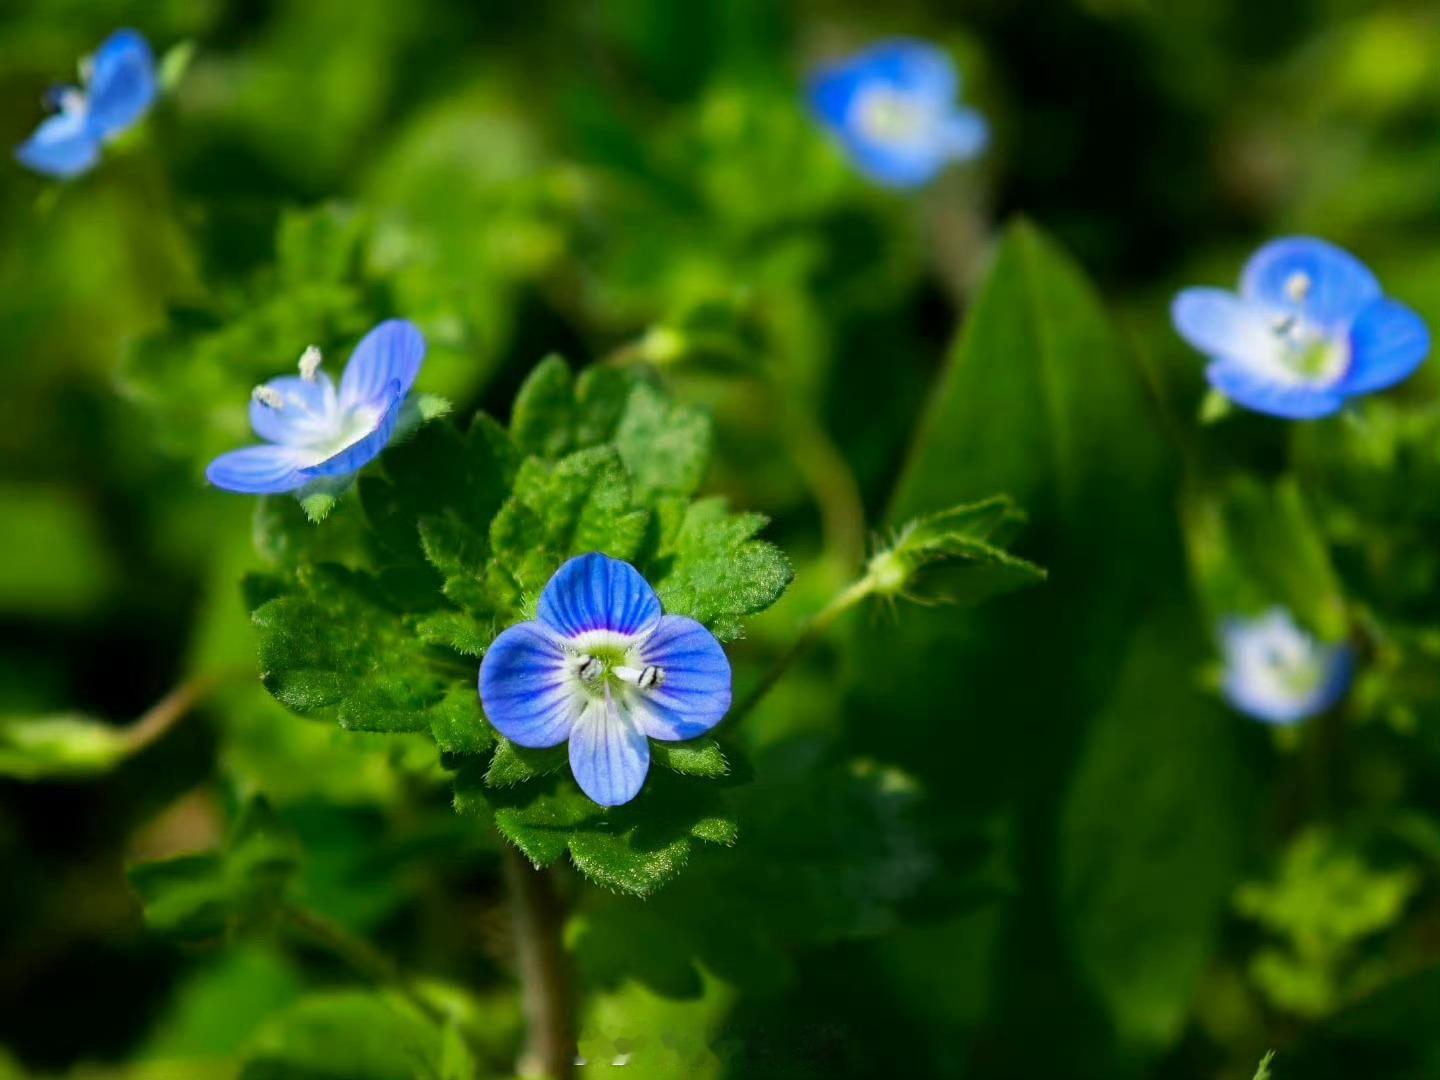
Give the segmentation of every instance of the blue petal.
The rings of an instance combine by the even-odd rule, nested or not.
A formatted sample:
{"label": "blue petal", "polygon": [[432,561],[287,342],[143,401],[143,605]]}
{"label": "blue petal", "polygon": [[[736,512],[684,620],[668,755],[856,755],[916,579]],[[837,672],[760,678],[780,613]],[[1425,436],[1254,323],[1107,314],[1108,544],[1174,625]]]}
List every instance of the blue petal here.
{"label": "blue petal", "polygon": [[1248,409],[1278,417],[1297,420],[1321,418],[1338,412],[1344,402],[1344,395],[1333,386],[1323,387],[1272,380],[1234,361],[1224,359],[1211,364],[1206,371],[1206,376],[1212,386],[1234,402]]}
{"label": "blue petal", "polygon": [[303,486],[305,480],[301,473],[302,457],[300,452],[288,447],[265,445],[248,447],[221,455],[207,466],[206,477],[214,486],[237,493],[254,494],[267,494],[291,491]]}
{"label": "blue petal", "polygon": [[[1247,263],[1242,276],[1241,293],[1247,299],[1301,315],[1331,332],[1345,329],[1365,305],[1382,295],[1381,287],[1372,272],[1353,256],[1333,245],[1319,239],[1301,237],[1276,240],[1263,246]],[[1309,280],[1308,292],[1299,302],[1290,296],[1287,285],[1297,273]]]}
{"label": "blue petal", "polygon": [[567,739],[588,698],[566,669],[567,653],[541,623],[532,620],[512,626],[498,636],[484,654],[479,673],[479,693],[486,718],[502,735],[521,746],[534,748],[555,746]]}
{"label": "blue petal", "polygon": [[1383,298],[1370,303],[1357,317],[1351,329],[1351,367],[1339,388],[1347,394],[1363,394],[1387,388],[1407,379],[1427,357],[1431,345],[1426,323],[1415,312],[1393,300]]}
{"label": "blue petal", "polygon": [[918,140],[903,144],[881,142],[859,137],[847,131],[842,136],[848,152],[857,168],[869,178],[882,186],[899,189],[912,189],[926,185],[936,177],[948,163],[949,157],[943,144],[933,139]]}
{"label": "blue petal", "polygon": [[418,374],[426,349],[425,339],[416,326],[406,320],[392,319],[381,323],[368,332],[354,350],[343,374],[340,386],[340,400],[343,407],[380,400],[392,383],[399,383],[401,396],[409,392]]}
{"label": "blue petal", "polygon": [[368,434],[326,459],[303,470],[306,480],[347,475],[356,471],[377,457],[384,449],[393,434],[402,413],[405,396],[400,390],[398,382],[393,382],[388,389],[388,399],[374,429]]}
{"label": "blue petal", "polygon": [[68,179],[91,169],[98,159],[100,146],[81,113],[60,113],[48,118],[39,125],[33,136],[17,149],[16,157],[24,166],[45,175]]}
{"label": "blue petal", "polygon": [[595,631],[607,631],[629,636],[648,632],[661,619],[662,608],[653,590],[640,573],[628,563],[597,553],[591,553],[571,559],[556,572],[543,591],[538,604],[536,617],[567,639]]}
{"label": "blue petal", "polygon": [[811,107],[822,122],[840,133],[847,128],[854,95],[860,87],[879,83],[898,91],[903,91],[948,107],[954,100],[959,88],[958,76],[947,54],[933,45],[910,40],[896,40],[881,43],[841,61],[822,67],[809,80],[807,94]]}
{"label": "blue petal", "polygon": [[119,132],[135,123],[151,105],[158,91],[152,52],[146,40],[135,30],[122,29],[111,34],[95,53],[88,91],[90,123],[96,136],[103,139]]}
{"label": "blue petal", "polygon": [[969,109],[958,109],[945,119],[942,135],[947,155],[954,159],[966,160],[979,154],[988,143],[989,134],[987,122],[980,113]]}
{"label": "blue petal", "polygon": [[255,434],[268,441],[294,445],[303,444],[312,434],[316,416],[324,414],[327,409],[327,398],[334,393],[333,383],[325,372],[318,372],[312,381],[295,376],[283,376],[271,380],[264,386],[279,393],[287,403],[278,409],[252,398],[249,409],[249,418]]}
{"label": "blue petal", "polygon": [[650,756],[649,742],[625,710],[619,709],[607,693],[606,700],[593,699],[570,733],[569,758],[572,772],[581,790],[593,801],[603,806],[615,806],[631,801],[640,790],[648,772]]}
{"label": "blue petal", "polygon": [[1177,331],[1190,345],[1211,358],[1227,358],[1251,368],[1279,366],[1284,346],[1272,330],[1264,309],[1229,292],[1213,288],[1191,288],[1181,292],[1172,304],[1172,319]]}
{"label": "blue petal", "polygon": [[700,623],[688,617],[665,615],[640,650],[638,663],[657,666],[665,675],[661,684],[647,691],[638,691],[631,699],[631,708],[638,724],[646,736],[666,741],[693,739],[713,728],[727,714],[732,697],[730,664],[718,640]]}

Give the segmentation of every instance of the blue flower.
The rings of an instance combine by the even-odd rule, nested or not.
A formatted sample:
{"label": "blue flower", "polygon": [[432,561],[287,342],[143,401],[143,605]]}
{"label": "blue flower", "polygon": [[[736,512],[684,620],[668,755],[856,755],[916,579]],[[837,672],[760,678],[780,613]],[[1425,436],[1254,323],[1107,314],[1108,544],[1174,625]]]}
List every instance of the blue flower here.
{"label": "blue flower", "polygon": [[810,105],[820,122],[837,136],[856,166],[876,183],[892,188],[914,188],[930,182],[950,160],[967,160],[979,154],[988,140],[987,124],[978,112],[958,106],[959,77],[948,56],[939,48],[919,41],[895,40],[876,45],[814,74],[807,89]]}
{"label": "blue flower", "polygon": [[509,627],[494,640],[482,660],[478,688],[484,712],[493,726],[516,745],[532,748],[553,747],[568,740],[570,768],[582,792],[601,806],[617,806],[633,799],[644,783],[650,763],[649,739],[676,741],[692,739],[710,730],[724,717],[731,704],[731,669],[720,643],[702,624],[690,618],[664,614],[655,592],[636,569],[627,563],[594,552],[568,560],[553,576],[540,596],[536,619]]}
{"label": "blue flower", "polygon": [[123,29],[110,34],[91,59],[81,62],[83,87],[55,87],[46,98],[56,113],[41,123],[33,135],[17,149],[17,159],[31,169],[49,176],[69,178],[88,171],[97,162],[102,145],[135,124],[144,115],[157,95],[157,83],[152,53],[146,40],[135,30]]}
{"label": "blue flower", "polygon": [[1348,689],[1353,673],[1353,655],[1345,644],[1325,645],[1297,626],[1289,612],[1277,607],[1256,618],[1231,617],[1222,621],[1220,637],[1225,661],[1223,693],[1232,706],[1253,718],[1270,724],[1289,725],[1323,712],[1335,705]]}
{"label": "blue flower", "polygon": [[357,345],[337,387],[326,373],[319,371],[321,352],[312,345],[300,358],[300,375],[276,378],[252,391],[249,420],[256,434],[267,442],[220,455],[205,471],[211,484],[230,491],[253,494],[275,493],[330,486],[340,482],[379,455],[392,436],[427,348],[421,332],[407,320],[389,320],[374,327]]}
{"label": "blue flower", "polygon": [[1255,411],[1290,419],[1320,418],[1337,412],[1349,398],[1388,388],[1408,378],[1429,354],[1429,334],[1425,324],[1411,309],[1383,296],[1377,279],[1361,262],[1339,248],[1316,238],[1285,238],[1266,244],[1250,259],[1243,272],[1238,295],[1214,288],[1191,288],[1178,294],[1171,314],[1181,336],[1212,360],[1205,374],[1213,387],[1232,401]]}

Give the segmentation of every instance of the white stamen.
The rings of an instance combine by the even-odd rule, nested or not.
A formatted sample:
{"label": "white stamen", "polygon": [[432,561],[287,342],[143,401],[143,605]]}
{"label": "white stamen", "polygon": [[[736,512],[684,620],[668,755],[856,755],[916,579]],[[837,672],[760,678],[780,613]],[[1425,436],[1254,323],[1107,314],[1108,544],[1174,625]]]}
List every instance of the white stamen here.
{"label": "white stamen", "polygon": [[1297,317],[1292,314],[1278,314],[1271,319],[1271,327],[1275,334],[1282,336],[1287,335],[1295,326],[1297,322]]}
{"label": "white stamen", "polygon": [[285,406],[285,399],[279,391],[269,385],[257,385],[252,391],[252,399],[270,408],[279,410]]}
{"label": "white stamen", "polygon": [[640,689],[645,690],[657,688],[665,682],[665,672],[660,668],[654,665],[648,665],[642,668],[623,666],[613,668],[613,674],[621,680]]}
{"label": "white stamen", "polygon": [[581,655],[576,670],[577,675],[582,681],[587,683],[596,681],[604,671],[604,664],[595,657],[587,655]]}
{"label": "white stamen", "polygon": [[1286,280],[1283,287],[1286,295],[1292,302],[1299,303],[1304,301],[1308,296],[1311,290],[1313,282],[1309,275],[1300,271],[1291,274]]}
{"label": "white stamen", "polygon": [[321,350],[317,346],[311,345],[306,348],[302,354],[298,365],[302,379],[309,381],[314,381],[318,370],[323,361]]}

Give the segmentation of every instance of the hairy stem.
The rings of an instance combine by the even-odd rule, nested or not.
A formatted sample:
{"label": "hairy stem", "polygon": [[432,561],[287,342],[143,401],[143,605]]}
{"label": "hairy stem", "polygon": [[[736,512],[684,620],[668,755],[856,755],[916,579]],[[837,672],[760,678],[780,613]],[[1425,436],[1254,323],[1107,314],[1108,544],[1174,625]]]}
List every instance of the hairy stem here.
{"label": "hairy stem", "polygon": [[877,583],[872,573],[868,572],[840,592],[819,612],[809,620],[795,640],[772,664],[760,681],[730,714],[729,722],[733,723],[743,718],[757,705],[783,676],[793,662],[817,641],[839,617],[873,593]]}
{"label": "hairy stem", "polygon": [[504,875],[511,902],[518,971],[522,988],[522,1002],[528,1026],[528,1042],[516,1069],[522,1077],[546,1077],[550,1080],[569,1080],[573,1076],[577,1047],[575,1028],[575,1006],[570,969],[562,938],[564,915],[551,871],[533,867],[521,853],[507,842],[503,844]]}
{"label": "hairy stem", "polygon": [[393,961],[368,942],[329,919],[311,910],[287,903],[281,909],[281,916],[286,923],[314,943],[339,958],[359,974],[378,985],[395,991],[422,1014],[442,1028],[450,1022],[450,1015],[421,994]]}

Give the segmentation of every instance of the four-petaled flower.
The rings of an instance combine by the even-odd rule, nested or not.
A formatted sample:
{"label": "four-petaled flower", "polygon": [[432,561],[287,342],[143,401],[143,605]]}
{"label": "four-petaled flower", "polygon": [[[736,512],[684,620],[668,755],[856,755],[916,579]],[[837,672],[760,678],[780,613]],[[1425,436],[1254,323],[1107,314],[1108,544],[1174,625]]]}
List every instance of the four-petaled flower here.
{"label": "four-petaled flower", "polygon": [[47,104],[55,111],[16,152],[19,161],[36,172],[67,179],[87,171],[97,162],[102,145],[136,123],[150,107],[158,91],[152,53],[144,37],[134,30],[124,29],[113,32],[90,59],[81,63],[83,87],[64,86],[52,89],[47,95]]}
{"label": "four-petaled flower", "polygon": [[552,577],[539,598],[536,619],[511,626],[497,637],[484,655],[479,674],[479,691],[484,712],[494,727],[515,744],[530,748],[554,747],[568,740],[570,768],[582,792],[601,806],[615,806],[632,800],[644,783],[650,763],[649,738],[665,741],[691,740],[711,729],[724,717],[731,703],[731,669],[720,643],[701,623],[686,617],[665,614],[655,592],[636,569],[627,563],[595,552],[568,560]]}
{"label": "four-petaled flower", "polygon": [[357,345],[337,387],[327,374],[318,370],[322,358],[317,347],[307,348],[299,361],[300,375],[276,378],[252,391],[249,420],[256,434],[268,442],[220,455],[205,472],[211,484],[230,491],[253,494],[276,493],[331,486],[340,482],[379,455],[391,438],[425,354],[425,341],[419,330],[406,320],[389,320],[374,327]]}
{"label": "four-petaled flower", "polygon": [[1231,617],[1222,621],[1220,634],[1225,663],[1223,693],[1232,706],[1253,718],[1270,724],[1289,725],[1321,713],[1335,705],[1348,689],[1354,668],[1351,650],[1344,644],[1326,645],[1296,625],[1289,611],[1278,607],[1253,618]]}
{"label": "four-petaled flower", "polygon": [[954,66],[944,51],[921,41],[898,40],[883,42],[815,73],[808,87],[809,102],[818,119],[837,136],[856,166],[873,181],[892,188],[913,188],[929,183],[951,160],[968,160],[981,152],[988,138],[987,125],[978,112],[957,105],[960,82]]}
{"label": "four-petaled flower", "polygon": [[1423,321],[1410,309],[1384,296],[1375,276],[1353,256],[1319,239],[1286,237],[1263,246],[1250,260],[1243,271],[1238,295],[1215,288],[1191,288],[1180,293],[1172,306],[1175,328],[1192,345],[1212,359],[1205,373],[1212,386],[1230,400],[1255,411],[1290,419],[1320,418],[1337,412],[1349,398],[1385,389],[1409,377],[1429,354],[1429,333]]}

